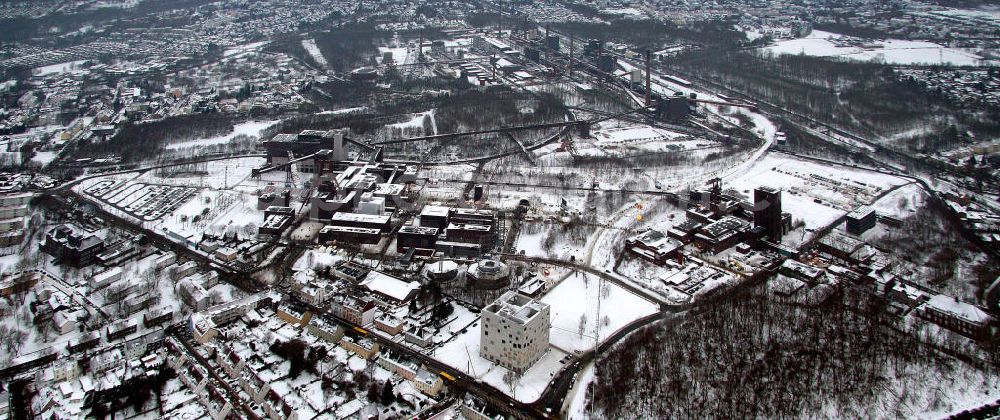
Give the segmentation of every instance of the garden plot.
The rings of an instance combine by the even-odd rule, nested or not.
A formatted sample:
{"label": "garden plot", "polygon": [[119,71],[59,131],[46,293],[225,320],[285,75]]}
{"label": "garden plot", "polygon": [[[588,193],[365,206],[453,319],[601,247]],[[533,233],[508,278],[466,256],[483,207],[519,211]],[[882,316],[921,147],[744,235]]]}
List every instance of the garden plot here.
{"label": "garden plot", "polygon": [[[265,174],[259,179],[251,178],[251,169],[264,165],[264,159],[255,157],[228,159],[192,164],[183,164],[144,172],[112,175],[88,180],[73,188],[106,204],[105,209],[117,214],[136,218],[147,228],[153,229],[179,241],[197,244],[205,234],[221,235],[228,233],[247,240],[254,239],[258,225],[263,222],[263,213],[256,208],[256,196],[261,191],[284,182],[285,173],[278,171]],[[307,179],[299,173],[296,180],[301,182]]]}

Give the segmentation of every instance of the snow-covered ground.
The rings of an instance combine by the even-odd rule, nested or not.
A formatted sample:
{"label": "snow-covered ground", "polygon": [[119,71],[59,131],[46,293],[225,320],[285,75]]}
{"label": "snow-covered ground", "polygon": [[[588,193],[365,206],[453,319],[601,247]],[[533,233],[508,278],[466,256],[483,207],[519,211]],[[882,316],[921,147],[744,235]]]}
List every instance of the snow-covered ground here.
{"label": "snow-covered ground", "polygon": [[900,187],[875,202],[872,206],[878,214],[891,216],[900,219],[908,217],[914,214],[916,210],[924,206],[928,197],[927,193],[920,184],[914,183]]}
{"label": "snow-covered ground", "polygon": [[597,339],[603,340],[632,321],[657,312],[657,305],[638,296],[616,285],[591,274],[574,273],[544,295],[541,301],[550,305],[551,321],[550,344],[566,352],[583,351],[593,348]]}
{"label": "snow-covered ground", "polygon": [[56,152],[52,151],[39,151],[32,157],[31,161],[39,164],[44,167],[53,161],[57,156]]}
{"label": "snow-covered ground", "polygon": [[814,30],[804,38],[780,41],[765,49],[776,54],[786,54],[793,55],[800,54],[823,57],[839,57],[862,61],[881,61],[892,64],[947,64],[962,66],[982,65],[982,57],[962,49],[946,47],[931,42],[890,39],[882,41],[860,41],[855,45],[838,45],[838,40],[841,42],[849,38],[842,35],[818,30]]}
{"label": "snow-covered ground", "polygon": [[684,134],[657,128],[642,126],[627,126],[619,128],[609,128],[592,133],[595,138],[598,145],[605,146],[645,143],[649,142],[673,140],[684,136]]}
{"label": "snow-covered ground", "polygon": [[243,135],[257,138],[262,130],[266,129],[280,122],[280,120],[269,120],[267,121],[250,121],[234,125],[232,131],[225,135],[208,138],[189,140],[169,144],[164,147],[169,150],[174,150],[186,148],[194,148],[228,143],[238,136]]}
{"label": "snow-covered ground", "polygon": [[64,62],[36,68],[32,72],[38,76],[44,76],[53,74],[69,72],[77,68],[88,60],[78,60],[76,61]]}
{"label": "snow-covered ground", "polygon": [[315,40],[316,39],[309,39],[305,39],[301,41],[303,47],[318,64],[324,68],[328,68],[329,64],[318,47]]}
{"label": "snow-covered ground", "polygon": [[553,377],[563,366],[563,360],[567,354],[551,346],[540,359],[518,379],[510,386],[504,379],[508,372],[505,368],[498,366],[478,355],[481,329],[481,322],[476,322],[463,333],[436,349],[433,355],[436,359],[495,387],[499,390],[522,402],[533,402],[539,398]]}
{"label": "snow-covered ground", "polygon": [[406,63],[409,58],[410,51],[408,47],[405,46],[401,47],[392,48],[388,47],[379,47],[379,60],[382,60],[384,54],[389,53],[396,64],[401,64]]}
{"label": "snow-covered ground", "polygon": [[731,179],[724,179],[724,188],[732,188],[749,199],[752,195],[755,187],[768,186],[782,191],[782,210],[791,214],[793,221],[800,220],[804,222],[807,230],[818,229],[828,225],[847,213],[860,206],[869,205],[883,192],[896,186],[908,183],[905,179],[870,171],[842,166],[826,165],[815,162],[801,160],[784,154],[768,154],[744,173]]}
{"label": "snow-covered ground", "polygon": [[322,111],[316,114],[319,115],[336,115],[347,114],[357,112],[361,112],[367,110],[367,107],[353,107],[351,108],[345,108],[333,110]]}
{"label": "snow-covered ground", "polygon": [[271,41],[261,41],[238,46],[225,50],[223,54],[224,58],[233,58],[237,56],[242,56],[259,50],[263,47],[267,45]]}
{"label": "snow-covered ground", "polygon": [[418,129],[423,127],[425,118],[430,118],[432,122],[434,118],[434,110],[413,114],[413,116],[410,120],[398,123],[388,125],[387,127],[400,129],[404,130],[411,129]]}

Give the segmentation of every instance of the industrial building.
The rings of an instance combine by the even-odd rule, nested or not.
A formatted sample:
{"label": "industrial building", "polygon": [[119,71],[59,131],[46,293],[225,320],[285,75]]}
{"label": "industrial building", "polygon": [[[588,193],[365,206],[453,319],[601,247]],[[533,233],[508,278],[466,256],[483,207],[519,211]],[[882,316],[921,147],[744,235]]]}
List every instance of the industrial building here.
{"label": "industrial building", "polygon": [[765,236],[775,243],[780,243],[784,232],[784,226],[782,222],[782,217],[781,194],[780,190],[768,187],[759,187],[754,190],[753,216],[754,226],[759,226],[765,228]]}
{"label": "industrial building", "polygon": [[267,238],[275,238],[281,235],[282,232],[290,226],[294,218],[294,211],[291,207],[270,206],[265,210],[263,223],[258,229],[258,235]]}
{"label": "industrial building", "polygon": [[665,264],[666,260],[673,257],[684,245],[681,241],[667,236],[661,232],[650,229],[626,239],[626,249],[636,255],[642,258],[659,265]]}
{"label": "industrial building", "polygon": [[61,225],[50,230],[40,245],[41,251],[58,259],[60,263],[65,263],[77,267],[83,267],[94,263],[98,254],[106,248],[104,240],[92,234],[86,233],[69,225]]}
{"label": "industrial building", "polygon": [[[298,134],[277,134],[270,140],[263,142],[268,165],[280,165],[288,162],[290,154],[293,158],[311,155],[323,150],[333,150],[333,160],[347,160],[347,153],[344,143],[345,130],[331,130],[327,131],[309,130],[304,130]],[[313,173],[315,168],[310,161],[304,161],[299,164],[299,172]]]}
{"label": "industrial building", "polygon": [[870,207],[864,206],[856,209],[846,215],[846,228],[847,232],[856,235],[860,235],[875,227],[877,222],[877,216],[875,210]]}

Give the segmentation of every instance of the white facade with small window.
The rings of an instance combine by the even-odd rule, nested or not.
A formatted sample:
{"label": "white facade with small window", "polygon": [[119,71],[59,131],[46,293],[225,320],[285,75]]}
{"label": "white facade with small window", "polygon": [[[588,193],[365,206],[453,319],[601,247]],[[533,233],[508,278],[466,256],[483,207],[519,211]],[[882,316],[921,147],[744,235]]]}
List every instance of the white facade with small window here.
{"label": "white facade with small window", "polygon": [[549,346],[550,306],[513,291],[509,291],[483,310],[480,347],[480,355],[484,358],[504,367],[517,372],[524,372],[540,359]]}

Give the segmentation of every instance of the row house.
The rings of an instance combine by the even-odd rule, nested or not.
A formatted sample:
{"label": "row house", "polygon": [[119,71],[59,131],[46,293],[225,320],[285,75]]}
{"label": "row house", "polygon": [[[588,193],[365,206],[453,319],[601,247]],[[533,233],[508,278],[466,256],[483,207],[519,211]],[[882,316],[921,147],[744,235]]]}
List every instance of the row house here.
{"label": "row house", "polygon": [[306,327],[306,331],[310,334],[331,343],[337,343],[344,335],[344,330],[341,326],[332,324],[321,318],[314,318]]}
{"label": "row house", "polygon": [[245,361],[234,351],[227,345],[221,345],[215,353],[216,361],[223,369],[229,377],[236,378],[240,376],[246,365]]}
{"label": "row house", "polygon": [[374,321],[376,328],[392,335],[397,335],[402,333],[407,324],[403,318],[386,313],[378,317]]}
{"label": "row house", "polygon": [[283,321],[293,325],[304,326],[308,324],[312,318],[313,314],[308,310],[294,307],[284,304],[277,307],[276,316]]}
{"label": "row house", "polygon": [[197,394],[199,401],[206,407],[210,417],[214,420],[223,420],[228,419],[231,413],[233,406],[223,391],[214,384],[210,382],[204,392]]}
{"label": "row house", "polygon": [[298,415],[295,409],[288,404],[279,394],[272,389],[267,392],[267,399],[260,404],[264,407],[265,412],[271,420],[298,420]]}
{"label": "row house", "polygon": [[400,376],[408,380],[413,380],[416,376],[419,369],[420,371],[420,364],[404,356],[395,353],[391,351],[381,352],[378,358],[378,364],[387,370]]}
{"label": "row house", "polygon": [[363,337],[359,338],[355,338],[348,336],[344,336],[339,343],[341,347],[365,359],[370,360],[379,353],[379,344],[370,338]]}
{"label": "row house", "polygon": [[257,371],[251,368],[245,368],[241,373],[239,377],[239,383],[241,387],[252,399],[257,404],[262,404],[264,400],[267,396],[270,390],[270,386],[268,382],[261,378]]}
{"label": "row house", "polygon": [[370,300],[357,298],[352,296],[341,295],[334,298],[330,301],[330,313],[339,318],[358,326],[365,326],[374,322],[376,314],[376,306],[374,302]]}

